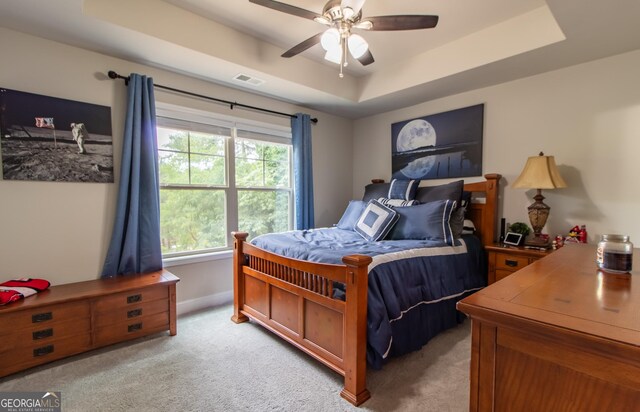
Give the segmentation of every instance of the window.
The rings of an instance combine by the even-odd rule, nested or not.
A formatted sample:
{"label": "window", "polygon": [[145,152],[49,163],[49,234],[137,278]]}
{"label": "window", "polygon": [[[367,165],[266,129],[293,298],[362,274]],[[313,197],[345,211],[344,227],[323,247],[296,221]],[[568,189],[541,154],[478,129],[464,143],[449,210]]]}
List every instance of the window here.
{"label": "window", "polygon": [[236,122],[234,119],[213,117],[203,113],[164,105],[158,108],[158,149],[160,172],[160,209],[162,250],[165,257],[188,255],[230,249],[232,244],[230,232],[238,229],[248,232],[251,237],[270,232],[291,230],[293,217],[292,182],[292,154],[290,129],[279,128],[269,125]]}

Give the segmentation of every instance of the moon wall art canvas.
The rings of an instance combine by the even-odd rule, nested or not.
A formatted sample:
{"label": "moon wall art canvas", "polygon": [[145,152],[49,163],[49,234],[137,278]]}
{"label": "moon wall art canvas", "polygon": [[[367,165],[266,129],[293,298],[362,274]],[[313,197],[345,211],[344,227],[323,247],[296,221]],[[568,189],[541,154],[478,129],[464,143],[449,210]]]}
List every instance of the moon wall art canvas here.
{"label": "moon wall art canvas", "polygon": [[7,180],[81,182],[113,183],[114,179],[113,168],[113,151],[110,107],[7,89],[0,88],[0,147],[2,162],[2,179]]}
{"label": "moon wall art canvas", "polygon": [[482,175],[482,152],[483,130],[484,104],[472,106],[395,123],[391,125],[392,143],[392,178],[399,179],[434,179],[478,176]]}

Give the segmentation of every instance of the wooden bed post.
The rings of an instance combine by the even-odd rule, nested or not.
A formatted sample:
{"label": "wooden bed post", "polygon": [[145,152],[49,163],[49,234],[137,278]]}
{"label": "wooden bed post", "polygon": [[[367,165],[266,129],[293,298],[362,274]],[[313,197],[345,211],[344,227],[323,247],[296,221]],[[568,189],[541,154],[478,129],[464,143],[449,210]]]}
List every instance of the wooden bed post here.
{"label": "wooden bed post", "polygon": [[239,311],[244,304],[244,283],[241,277],[243,273],[244,258],[243,249],[243,244],[246,240],[249,234],[245,232],[231,232],[234,239],[233,268],[234,300],[234,312],[231,320],[236,323],[242,323],[247,321],[250,319]]}
{"label": "wooden bed post", "polygon": [[344,256],[342,260],[346,267],[346,305],[345,314],[344,369],[345,386],[341,392],[341,396],[357,407],[371,397],[366,387],[366,353],[367,331],[367,305],[368,283],[368,266],[372,261],[372,257],[359,255]]}
{"label": "wooden bed post", "polygon": [[482,234],[482,243],[485,245],[496,242],[497,222],[497,203],[499,192],[499,181],[501,178],[501,174],[486,174],[484,176],[486,180],[486,198],[485,213],[484,220],[485,218],[484,227],[487,228],[491,228],[490,232],[485,230]]}

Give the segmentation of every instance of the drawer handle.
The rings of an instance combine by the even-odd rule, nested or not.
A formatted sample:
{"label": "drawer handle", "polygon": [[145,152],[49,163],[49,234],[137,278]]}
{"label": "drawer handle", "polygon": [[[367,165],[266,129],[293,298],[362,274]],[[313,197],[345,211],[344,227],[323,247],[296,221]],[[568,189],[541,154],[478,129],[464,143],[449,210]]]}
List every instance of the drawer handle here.
{"label": "drawer handle", "polygon": [[140,308],[141,309],[136,309],[128,311],[127,314],[127,318],[132,318],[137,317],[142,315],[142,309]]}
{"label": "drawer handle", "polygon": [[512,260],[505,260],[505,264],[510,267],[517,267],[518,265],[518,261]]}
{"label": "drawer handle", "polygon": [[142,323],[135,323],[137,324],[128,325],[128,332],[132,332],[137,331],[142,329]]}
{"label": "drawer handle", "polygon": [[52,312],[48,312],[44,313],[36,314],[32,315],[32,323],[37,323],[52,320],[53,318]]}
{"label": "drawer handle", "polygon": [[49,329],[39,330],[41,331],[36,331],[32,333],[33,340],[37,340],[47,338],[53,336],[53,330],[54,329],[50,328]]}
{"label": "drawer handle", "polygon": [[139,302],[142,300],[142,295],[140,294],[135,294],[137,295],[132,295],[127,297],[127,304]]}
{"label": "drawer handle", "polygon": [[36,357],[43,356],[51,353],[54,352],[54,345],[48,345],[43,347],[37,348],[33,350],[33,356]]}

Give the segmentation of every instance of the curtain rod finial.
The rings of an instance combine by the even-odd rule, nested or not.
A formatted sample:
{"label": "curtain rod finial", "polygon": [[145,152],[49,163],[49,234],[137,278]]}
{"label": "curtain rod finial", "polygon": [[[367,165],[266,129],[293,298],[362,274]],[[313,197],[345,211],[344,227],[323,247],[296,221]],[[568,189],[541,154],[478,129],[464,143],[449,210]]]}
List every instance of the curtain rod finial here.
{"label": "curtain rod finial", "polygon": [[118,76],[118,74],[114,71],[110,70],[109,72],[108,70],[108,77],[112,79],[116,79]]}

